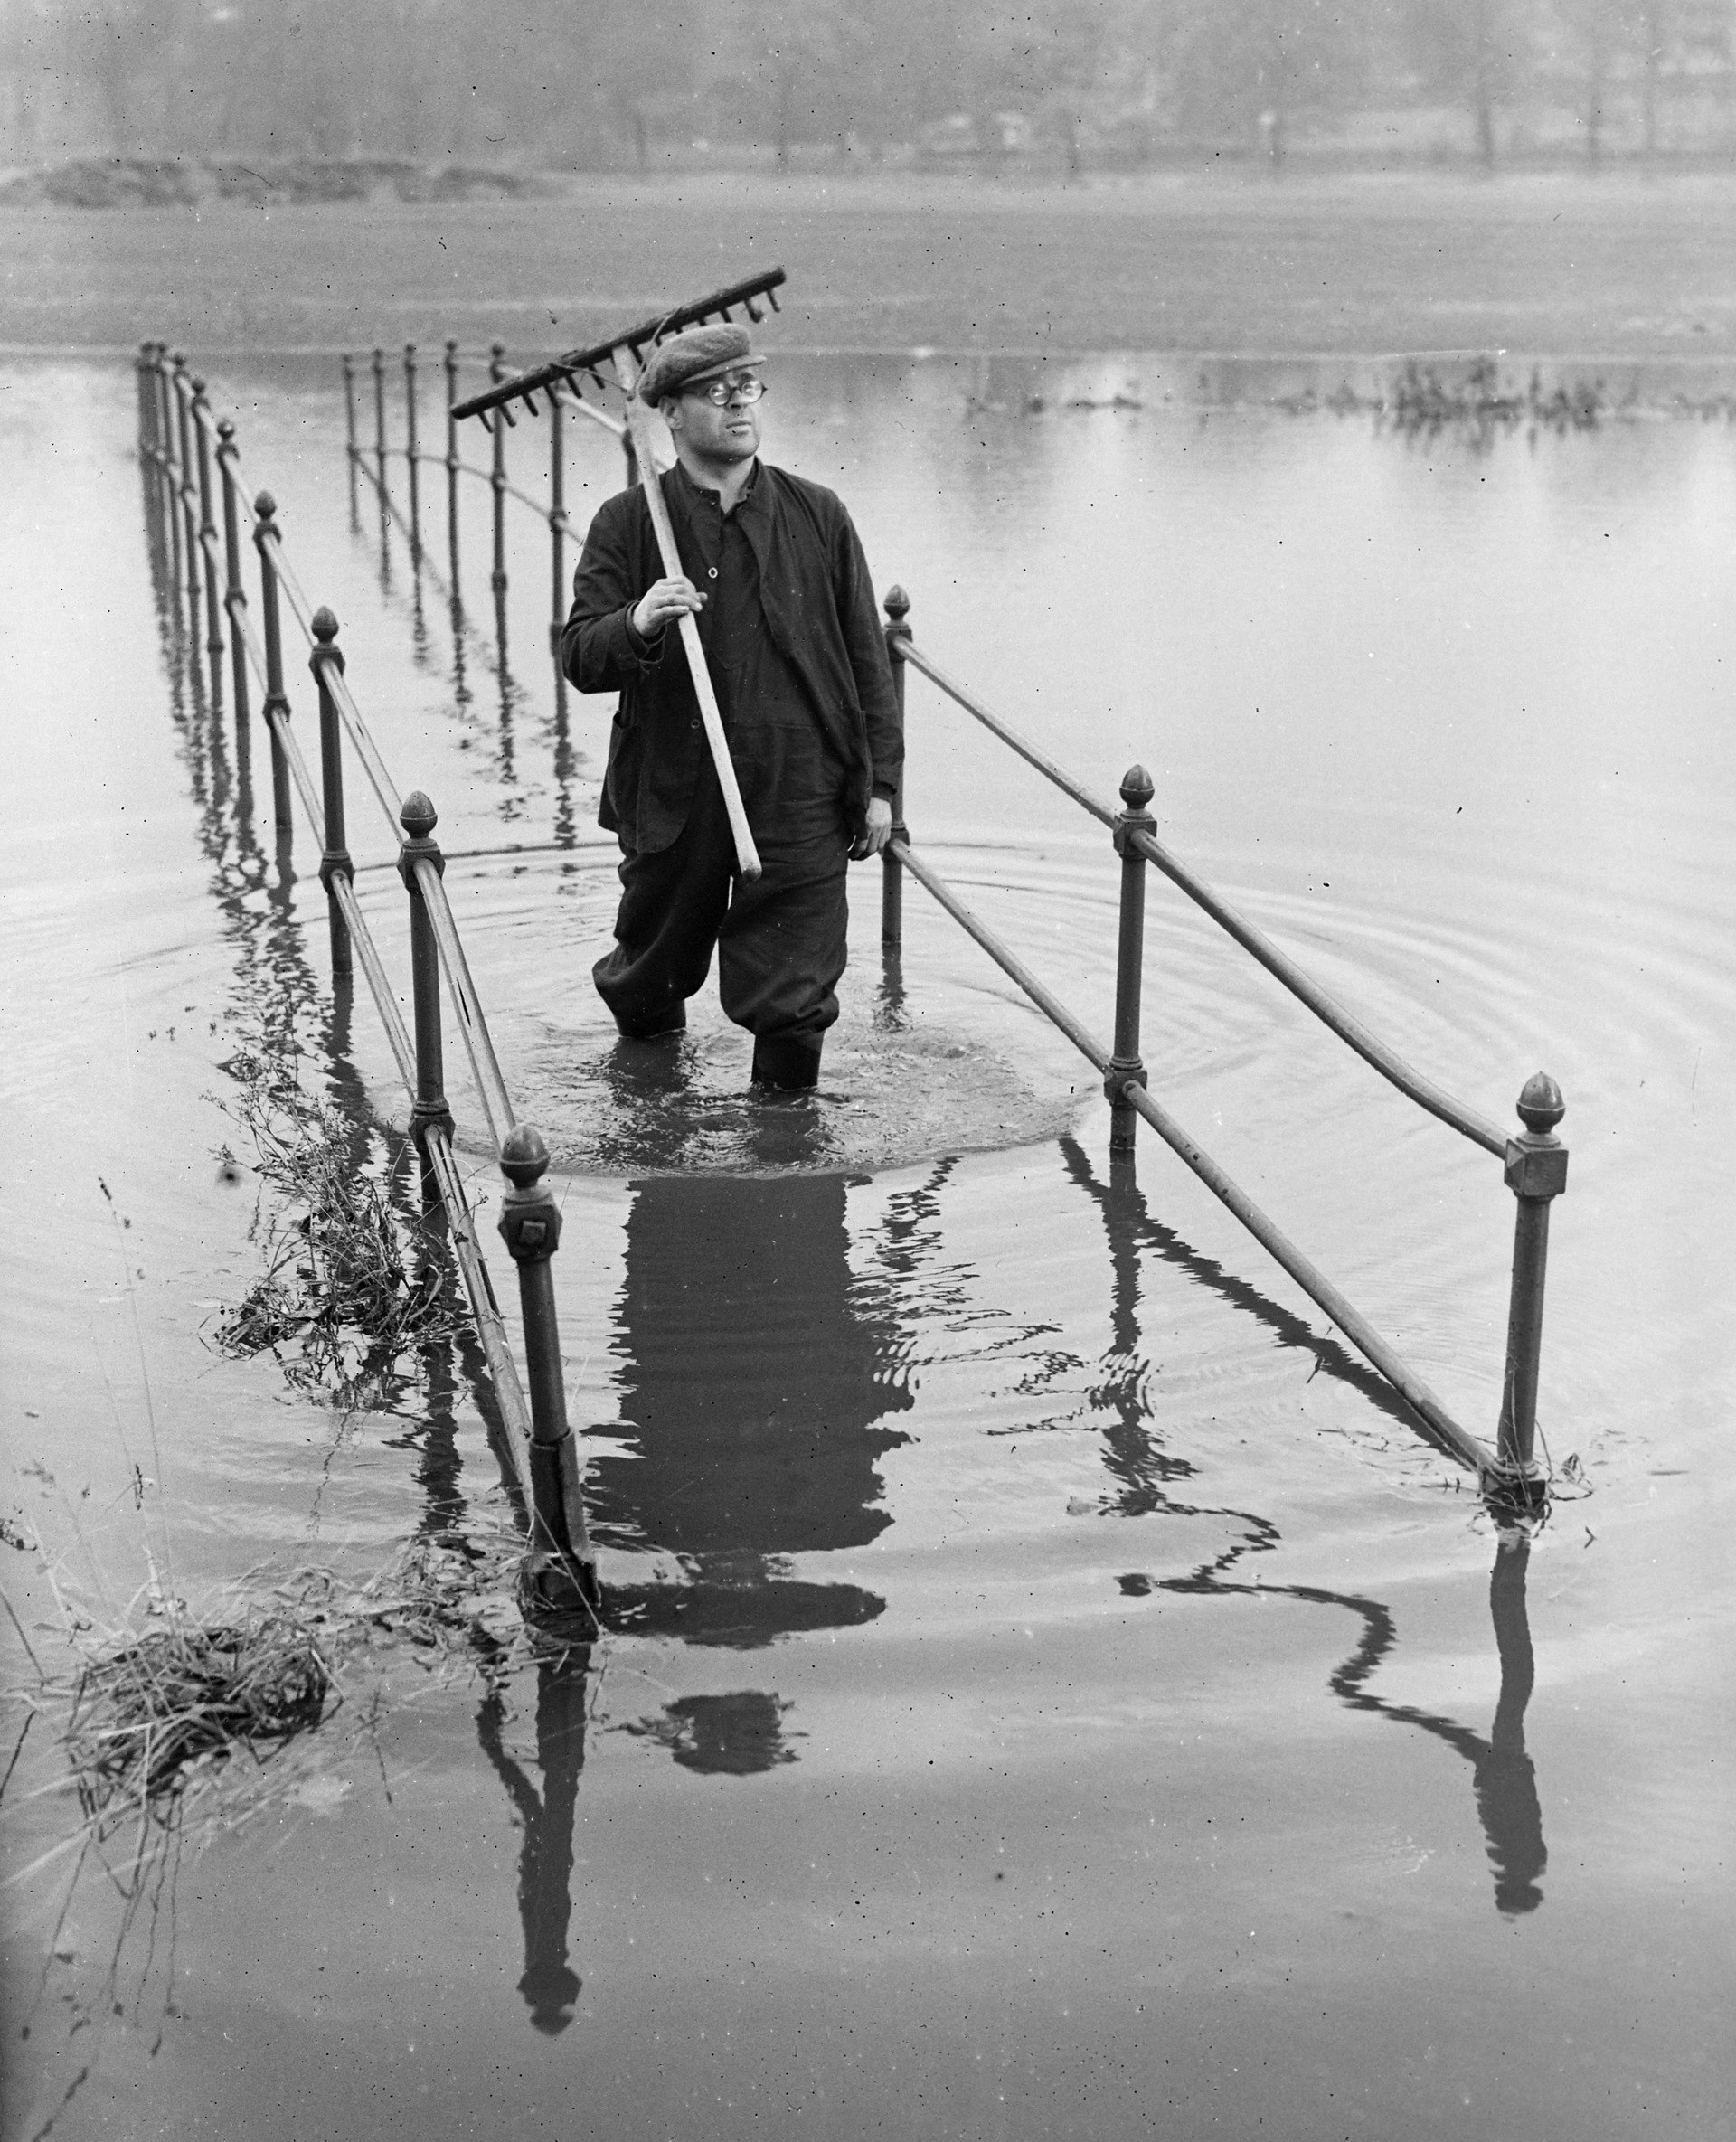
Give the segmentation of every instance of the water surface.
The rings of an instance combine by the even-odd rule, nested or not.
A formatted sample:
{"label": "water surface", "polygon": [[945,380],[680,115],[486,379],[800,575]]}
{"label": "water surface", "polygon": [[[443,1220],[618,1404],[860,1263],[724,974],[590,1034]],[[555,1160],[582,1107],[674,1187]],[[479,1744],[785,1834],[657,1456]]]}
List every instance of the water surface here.
{"label": "water surface", "polygon": [[[1731,553],[1736,441],[1722,427],[1617,422],[1588,436],[1405,441],[1364,418],[1204,405],[1125,360],[1067,370],[899,358],[780,366],[767,407],[769,454],[836,484],[883,585],[896,579],[920,641],[1104,793],[1136,759],[1165,837],[1396,1046],[1505,1121],[1540,1064],[1561,1080],[1572,1173],[1554,1213],[1543,1381],[1548,1450],[1564,1479],[1533,1534],[1499,1533],[1308,1305],[1162,1150],[1112,1170],[1092,1074],[916,889],[899,970],[879,962],[875,880],[857,872],[849,1003],[808,1109],[754,1111],[744,1043],[713,1007],[661,1073],[614,1050],[587,967],[607,940],[613,879],[593,821],[606,710],[556,703],[546,533],[518,520],[505,663],[480,489],[467,501],[455,633],[440,486],[424,491],[429,571],[363,490],[353,521],[341,409],[323,363],[229,363],[212,397],[279,500],[292,557],[342,621],[350,676],[390,765],[440,807],[448,882],[524,1112],[548,1122],[568,1172],[557,1269],[570,1391],[589,1449],[611,1628],[563,1663],[434,1676],[384,1646],[259,1814],[194,1853],[134,1919],[117,1971],[122,1900],[58,1861],[10,1892],[8,2132],[30,2134],[1589,2135],[1729,2133]],[[134,1466],[162,1488],[175,1586],[196,1602],[250,1571],[377,1568],[419,1533],[479,1552],[506,1519],[469,1351],[408,1364],[376,1407],[346,1414],[204,1342],[258,1269],[251,1185],[224,1179],[237,1043],[264,1025],[290,1035],[381,1156],[391,1064],[366,1004],[329,986],[316,857],[276,851],[259,738],[241,739],[189,639],[133,461],[133,379],[126,366],[12,364],[0,373],[6,522],[5,1203],[9,1526],[41,1529],[58,1576],[122,1602],[146,1576]],[[1494,1163],[1411,1109],[1155,881],[1146,973],[1153,1086],[1473,1427],[1497,1413],[1513,1207]],[[1105,835],[914,678],[907,815],[918,840],[1099,1033],[1108,1033],[1117,869]],[[70,1813],[39,1731],[6,1795],[19,1865],[52,1847]],[[402,898],[375,810],[353,785],[352,844],[393,972],[402,972]],[[42,1562],[7,1556],[19,1618],[52,1653],[59,1636]],[[572,440],[574,517],[619,481],[600,434]],[[455,1049],[459,1129],[490,1183]],[[536,449],[514,435],[515,470],[534,485]]]}

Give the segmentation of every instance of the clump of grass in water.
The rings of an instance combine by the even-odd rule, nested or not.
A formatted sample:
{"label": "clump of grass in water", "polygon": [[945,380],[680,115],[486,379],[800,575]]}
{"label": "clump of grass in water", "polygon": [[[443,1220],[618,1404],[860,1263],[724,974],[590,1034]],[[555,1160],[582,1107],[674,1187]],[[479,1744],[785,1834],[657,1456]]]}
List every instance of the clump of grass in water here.
{"label": "clump of grass in water", "polygon": [[278,1613],[236,1626],[203,1627],[179,1618],[108,1655],[86,1659],[77,1676],[63,1736],[81,1803],[88,1815],[102,1819],[118,1800],[138,1809],[178,1789],[187,1767],[200,1760],[286,1741],[320,1722],[332,1684],[332,1668],[311,1631],[292,1615]]}
{"label": "clump of grass in water", "polygon": [[[391,1183],[362,1165],[358,1146],[368,1136],[332,1104],[310,1097],[300,1086],[295,1062],[263,1047],[240,1051],[225,1066],[240,1090],[222,1105],[253,1143],[256,1168],[270,1196],[254,1220],[266,1269],[215,1326],[214,1345],[231,1357],[273,1352],[291,1383],[303,1389],[329,1388],[345,1404],[355,1404],[405,1351],[451,1338],[462,1320],[445,1260],[416,1222],[407,1222],[394,1205]],[[226,1146],[218,1156],[227,1168],[237,1164]],[[427,1252],[413,1269],[412,1244]]]}

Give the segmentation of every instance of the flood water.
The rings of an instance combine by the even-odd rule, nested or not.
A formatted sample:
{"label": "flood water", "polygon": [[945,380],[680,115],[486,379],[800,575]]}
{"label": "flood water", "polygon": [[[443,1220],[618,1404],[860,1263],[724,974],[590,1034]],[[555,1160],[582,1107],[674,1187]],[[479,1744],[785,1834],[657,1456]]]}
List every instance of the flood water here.
{"label": "flood water", "polygon": [[[335,366],[322,360],[212,363],[212,401],[278,501],[290,557],[330,605],[386,762],[434,796],[448,885],[520,1113],[544,1125],[560,1163],[566,1231],[555,1263],[570,1403],[588,1448],[607,1633],[561,1663],[517,1659],[509,1610],[438,1671],[388,1637],[346,1668],[345,1703],[128,1899],[88,1857],[53,1859],[14,1884],[5,1965],[8,2134],[958,2137],[1731,2134],[1731,833],[1736,832],[1736,434],[1722,423],[1612,420],[1586,434],[1406,439],[1365,415],[1234,405],[1184,369],[936,359],[790,361],[764,404],[769,457],[835,486],[852,505],[877,580],[908,588],[920,644],[1104,794],[1142,760],[1162,835],[1402,1053],[1502,1123],[1525,1077],[1561,1080],[1568,1194],[1553,1208],[1541,1424],[1558,1479],[1548,1521],[1506,1532],[1210,1195],[1154,1140],[1114,1174],[1092,1072],[916,886],[906,886],[906,944],[882,970],[876,864],[856,872],[847,1003],[812,1104],[756,1109],[744,1096],[748,1049],[712,1004],[648,1073],[614,1047],[588,979],[613,914],[612,852],[593,822],[607,703],[555,702],[547,533],[517,508],[498,619],[487,587],[486,491],[467,486],[455,624],[442,480],[425,472],[420,575],[364,486],[352,514]],[[348,1410],[210,1339],[259,1275],[231,1066],[250,1036],[301,1050],[303,1080],[392,1151],[401,1109],[372,1005],[330,986],[317,854],[275,848],[258,730],[238,738],[147,513],[128,363],[13,362],[2,368],[5,911],[4,1268],[9,1598],[44,1664],[64,1671],[66,1610],[118,1613],[156,1577],[200,1610],[297,1569],[362,1581],[419,1535],[485,1557],[510,1524],[473,1347],[403,1362]],[[1477,1432],[1493,1437],[1500,1391],[1514,1205],[1499,1168],[1339,1046],[1153,873],[1144,1052],[1154,1090]],[[907,816],[919,845],[1098,1033],[1113,1000],[1117,867],[1106,834],[911,676]],[[28,1869],[79,1820],[40,1723],[1,1801],[7,1861]],[[364,903],[401,977],[406,931],[389,829],[354,776],[350,841]],[[618,449],[589,428],[570,439],[570,499],[584,514],[620,483]],[[479,1194],[493,1196],[479,1116],[455,1047],[450,1091]],[[304,737],[315,726],[295,631],[290,697]],[[514,477],[540,490],[531,428],[514,434]]]}

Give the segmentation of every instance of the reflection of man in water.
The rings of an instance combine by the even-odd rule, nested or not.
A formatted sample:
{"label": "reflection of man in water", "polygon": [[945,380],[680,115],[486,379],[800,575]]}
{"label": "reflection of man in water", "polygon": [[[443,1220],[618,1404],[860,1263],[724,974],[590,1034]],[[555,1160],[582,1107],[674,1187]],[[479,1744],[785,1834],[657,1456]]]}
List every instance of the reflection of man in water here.
{"label": "reflection of man in water", "polygon": [[[745,329],[728,325],[698,327],[666,339],[649,358],[637,392],[662,412],[676,447],[677,466],[660,479],[684,571],[665,576],[645,497],[637,487],[605,503],[588,532],[561,650],[563,671],[582,692],[618,691],[599,822],[618,834],[623,852],[616,949],[595,966],[594,981],[625,1036],[641,1040],[680,1030],[717,948],[723,1011],[755,1035],[752,1080],[773,1088],[805,1089],[816,1084],[825,1033],[839,1014],[835,988],[845,964],[845,862],[878,852],[889,837],[902,747],[892,683],[864,556],[846,510],[831,491],[758,460],[760,379]],[[677,627],[684,615],[695,617],[763,873],[753,884],[736,876],[734,845]]]}
{"label": "reflection of man in water", "polygon": [[775,1557],[865,1545],[891,1521],[880,1504],[879,1458],[906,1438],[876,1422],[913,1401],[893,1373],[900,1352],[898,1328],[861,1306],[848,1263],[844,1179],[790,1174],[770,1178],[667,1179],[640,1184],[627,1230],[627,1271],[615,1346],[622,1357],[622,1407],[637,1458],[598,1459],[589,1469],[594,1528],[624,1545],[660,1547],[680,1555],[698,1581],[691,1591],[646,1594],[644,1611],[695,1641],[753,1646],[796,1627],[826,1627],[871,1618],[882,1603],[851,1586],[793,1582],[767,1565]]}

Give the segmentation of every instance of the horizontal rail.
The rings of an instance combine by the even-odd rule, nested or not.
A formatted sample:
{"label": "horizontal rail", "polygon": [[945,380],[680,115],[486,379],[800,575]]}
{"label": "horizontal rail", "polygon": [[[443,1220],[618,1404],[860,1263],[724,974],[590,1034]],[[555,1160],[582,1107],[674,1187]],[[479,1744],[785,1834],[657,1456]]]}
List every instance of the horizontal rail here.
{"label": "horizontal rail", "polygon": [[[1496,1457],[1454,1421],[1441,1402],[1312,1262],[1165,1112],[1137,1079],[1122,1080],[1110,1097],[1134,1108],[1358,1348],[1411,1409],[1434,1439],[1480,1477],[1498,1472]],[[1002,942],[966,908],[938,874],[913,854],[906,843],[892,842],[890,850],[1099,1071],[1109,1072],[1112,1056]]]}
{"label": "horizontal rail", "polygon": [[1113,827],[1117,815],[1115,811],[922,653],[910,638],[901,639],[901,656],[1051,781],[1103,823]]}
{"label": "horizontal rail", "polygon": [[[1495,1156],[1505,1158],[1508,1139],[1503,1130],[1404,1062],[1175,855],[1149,834],[1130,832],[1129,843],[1159,869],[1355,1052],[1419,1106]],[[1094,816],[1113,827],[1118,814],[917,649],[908,638],[901,642],[903,657]]]}
{"label": "horizontal rail", "polygon": [[440,875],[431,861],[424,858],[414,863],[415,875],[422,894],[492,1136],[497,1151],[517,1122]]}
{"label": "horizontal rail", "polygon": [[1505,1157],[1508,1140],[1505,1132],[1410,1066],[1181,862],[1150,835],[1134,830],[1128,840],[1361,1057],[1420,1107],[1497,1157]]}
{"label": "horizontal rail", "polygon": [[1457,1424],[1430,1389],[1416,1376],[1342,1293],[1163,1109],[1140,1081],[1130,1079],[1120,1087],[1118,1097],[1136,1110],[1297,1282],[1380,1373],[1450,1453],[1480,1476],[1498,1471],[1495,1454]]}
{"label": "horizontal rail", "polygon": [[895,841],[889,844],[890,852],[924,887],[1100,1071],[1108,1071],[1112,1053],[1104,1048],[995,934],[981,923],[935,872],[915,855],[906,843]]}
{"label": "horizontal rail", "polygon": [[531,1413],[474,1227],[474,1222],[451,1147],[441,1125],[429,1125],[423,1142],[448,1219],[455,1258],[462,1276],[507,1434],[509,1454],[521,1492],[527,1505],[535,1503],[529,1453],[533,1437]]}
{"label": "horizontal rail", "polygon": [[[402,839],[400,820],[401,799],[341,671],[334,665],[328,665],[326,684],[396,838]],[[264,537],[270,544],[278,582],[310,647],[317,644],[313,629],[314,610],[288,562],[279,532],[273,524]]]}

